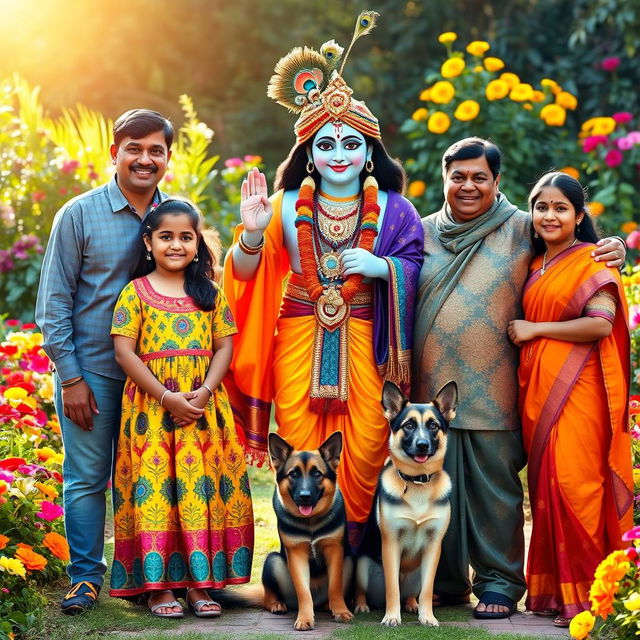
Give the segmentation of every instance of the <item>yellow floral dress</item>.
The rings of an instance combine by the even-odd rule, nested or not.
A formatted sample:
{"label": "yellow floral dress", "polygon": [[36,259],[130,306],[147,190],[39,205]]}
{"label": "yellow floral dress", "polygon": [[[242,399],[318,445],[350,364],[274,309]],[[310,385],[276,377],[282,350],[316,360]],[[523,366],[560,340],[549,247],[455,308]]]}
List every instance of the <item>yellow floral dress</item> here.
{"label": "yellow floral dress", "polygon": [[[215,390],[200,420],[186,427],[177,427],[158,401],[141,390],[131,379],[127,379],[123,396],[121,426],[117,450],[113,489],[115,549],[111,577],[110,595],[121,597],[135,596],[150,590],[201,587],[221,588],[227,585],[248,582],[250,578],[254,536],[252,503],[242,444],[236,431],[226,390],[222,384]],[[212,355],[213,340],[236,333],[236,327],[222,290],[218,288],[214,311],[202,311],[190,297],[173,298],[155,292],[147,277],[131,281],[121,292],[114,313],[111,333],[136,339],[136,353],[168,390],[184,392],[198,389],[205,378]]]}

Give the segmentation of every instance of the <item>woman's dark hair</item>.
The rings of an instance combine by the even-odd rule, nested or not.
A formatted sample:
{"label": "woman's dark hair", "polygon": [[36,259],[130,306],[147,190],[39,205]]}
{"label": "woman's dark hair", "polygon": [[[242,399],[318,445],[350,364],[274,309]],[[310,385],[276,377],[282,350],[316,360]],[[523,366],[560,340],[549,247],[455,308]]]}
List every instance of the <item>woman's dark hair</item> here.
{"label": "woman's dark hair", "polygon": [[443,176],[446,174],[452,162],[460,160],[474,159],[484,156],[492,173],[494,180],[500,175],[501,169],[501,152],[497,145],[487,140],[477,137],[470,137],[458,141],[452,144],[444,153],[442,157],[442,168]]}
{"label": "woman's dark hair", "polygon": [[[400,162],[391,158],[380,139],[364,136],[367,145],[372,145],[372,155],[371,159],[375,167],[371,174],[376,178],[379,188],[384,191],[391,190],[403,194],[406,183],[406,174]],[[281,189],[287,190],[298,189],[304,179],[308,174],[306,170],[308,161],[307,150],[308,142],[293,146],[288,156],[278,167],[273,188],[277,191]],[[319,186],[321,177],[319,173],[315,167],[311,175]],[[364,168],[360,175],[361,187],[368,174]]]}
{"label": "woman's dark hair", "polygon": [[166,118],[158,112],[146,109],[134,109],[126,112],[117,118],[113,126],[113,132],[114,142],[117,146],[127,136],[137,140],[158,131],[162,130],[168,150],[170,150],[172,145],[174,134],[173,124]]}
{"label": "woman's dark hair", "polygon": [[[586,208],[586,193],[579,181],[562,172],[553,171],[543,175],[531,190],[528,200],[529,210],[532,214],[535,204],[544,188],[551,186],[556,187],[569,201],[575,210],[576,216],[582,212],[584,215],[580,223],[576,227],[575,235],[578,241],[596,243],[600,238],[598,231]],[[535,231],[532,224],[531,235],[533,244],[536,255],[546,252],[546,246],[543,240],[535,237]]]}
{"label": "woman's dark hair", "polygon": [[214,261],[207,245],[202,236],[203,219],[202,215],[196,206],[187,200],[173,197],[165,200],[149,213],[143,221],[139,243],[140,256],[133,277],[140,277],[150,274],[155,268],[155,261],[151,254],[151,260],[147,259],[147,251],[144,241],[144,237],[148,237],[160,227],[163,217],[167,215],[188,215],[198,239],[197,254],[198,261],[192,261],[185,270],[185,293],[191,297],[199,308],[206,311],[214,310],[216,299],[216,289],[213,284],[214,266]]}

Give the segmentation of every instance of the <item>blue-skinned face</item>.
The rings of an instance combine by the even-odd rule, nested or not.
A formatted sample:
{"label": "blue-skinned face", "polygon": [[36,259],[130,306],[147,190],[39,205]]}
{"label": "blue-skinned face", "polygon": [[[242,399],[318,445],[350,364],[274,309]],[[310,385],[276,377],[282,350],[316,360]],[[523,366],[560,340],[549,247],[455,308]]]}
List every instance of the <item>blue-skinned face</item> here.
{"label": "blue-skinned face", "polygon": [[328,194],[340,197],[353,195],[360,190],[359,176],[364,167],[370,153],[363,135],[355,129],[341,122],[335,123],[330,122],[324,125],[314,136],[311,146],[311,157],[321,177],[321,189]]}

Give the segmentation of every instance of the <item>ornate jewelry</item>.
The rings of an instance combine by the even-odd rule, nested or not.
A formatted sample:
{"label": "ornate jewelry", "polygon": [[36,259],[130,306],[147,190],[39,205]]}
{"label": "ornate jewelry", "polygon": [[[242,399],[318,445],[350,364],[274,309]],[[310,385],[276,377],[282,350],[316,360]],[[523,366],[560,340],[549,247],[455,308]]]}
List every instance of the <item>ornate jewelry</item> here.
{"label": "ornate jewelry", "polygon": [[242,252],[248,255],[255,255],[259,253],[263,250],[264,246],[264,235],[259,245],[253,246],[246,244],[243,238],[243,234],[240,234],[238,241],[238,245]]}
{"label": "ornate jewelry", "polygon": [[[548,250],[543,255],[542,266],[540,270],[540,274],[541,276],[545,274],[546,270],[546,263]],[[575,238],[571,245],[567,248],[569,248],[573,247],[578,241],[577,237]]]}
{"label": "ornate jewelry", "polygon": [[365,168],[368,174],[369,172],[369,174],[373,173],[374,169],[374,165],[373,161],[369,159],[369,160],[366,161]]}
{"label": "ornate jewelry", "polygon": [[306,165],[306,170],[309,175],[311,175],[315,169],[315,165],[314,164],[310,159]]}
{"label": "ornate jewelry", "polygon": [[361,199],[342,202],[330,200],[319,193],[314,213],[317,220],[318,229],[324,241],[336,248],[352,240],[358,229],[360,219]]}

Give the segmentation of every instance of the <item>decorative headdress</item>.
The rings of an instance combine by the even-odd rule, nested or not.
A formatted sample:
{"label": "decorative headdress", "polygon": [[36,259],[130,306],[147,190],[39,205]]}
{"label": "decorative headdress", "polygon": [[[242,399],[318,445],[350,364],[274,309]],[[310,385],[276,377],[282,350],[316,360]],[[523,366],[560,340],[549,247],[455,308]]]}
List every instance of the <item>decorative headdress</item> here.
{"label": "decorative headdress", "polygon": [[298,144],[306,142],[323,126],[328,122],[340,120],[365,135],[376,138],[381,137],[378,121],[364,103],[351,97],[353,92],[341,76],[346,61],[352,47],[357,39],[371,32],[375,26],[378,13],[374,11],[363,11],[358,17],[352,39],[339,71],[335,70],[344,50],[333,40],[324,43],[319,52],[306,46],[295,48],[277,63],[267,89],[267,95],[293,112],[300,114],[294,126]]}

